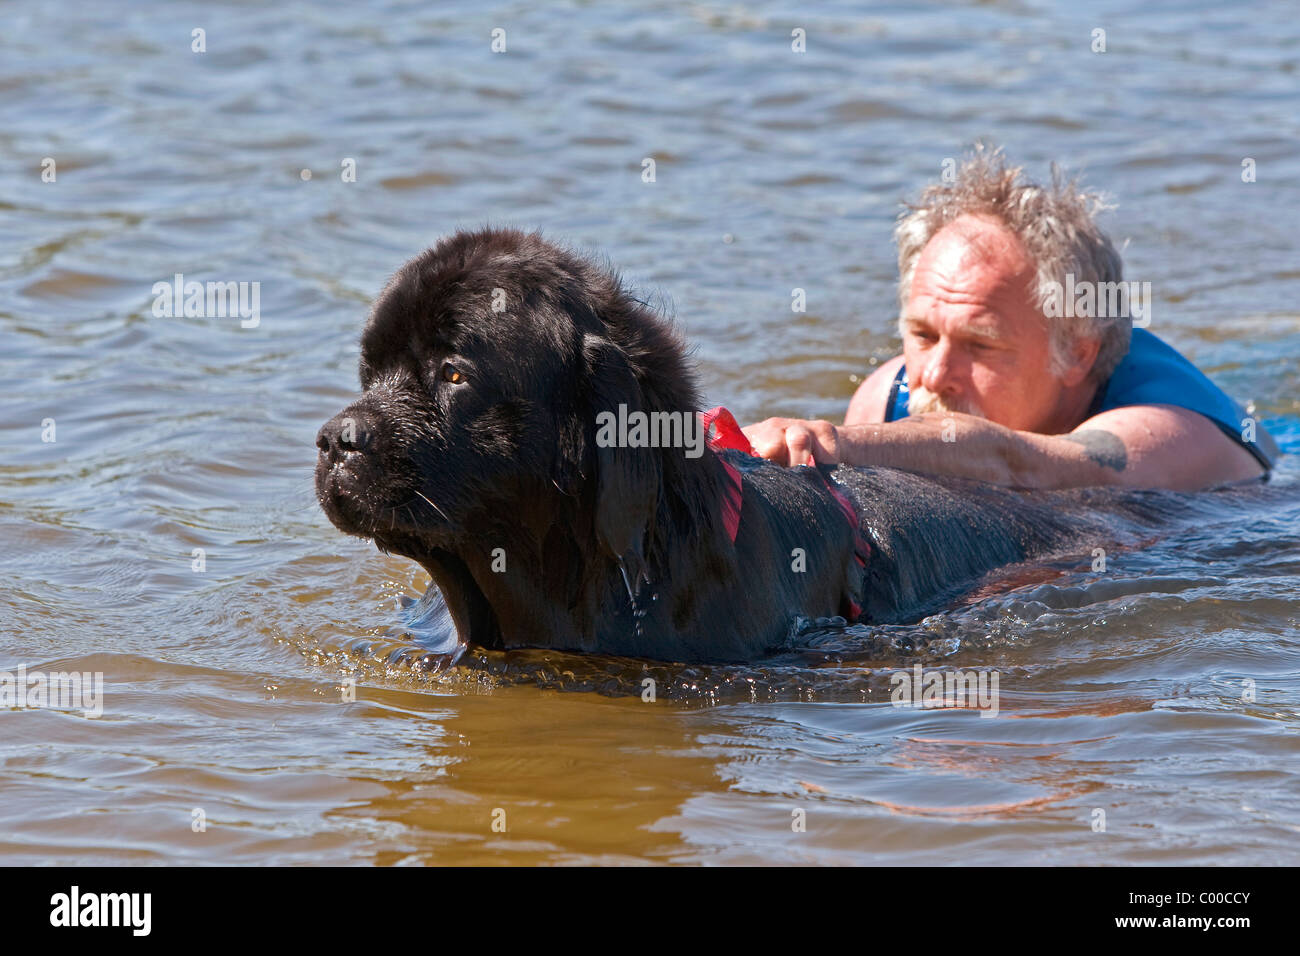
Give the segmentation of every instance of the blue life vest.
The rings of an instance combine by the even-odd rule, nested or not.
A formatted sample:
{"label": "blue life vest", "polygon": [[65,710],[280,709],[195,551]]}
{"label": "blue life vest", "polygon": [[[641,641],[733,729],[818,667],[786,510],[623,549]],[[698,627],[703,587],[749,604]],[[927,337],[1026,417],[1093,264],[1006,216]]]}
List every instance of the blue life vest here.
{"label": "blue life vest", "polygon": [[[1245,413],[1237,404],[1176,350],[1145,329],[1133,328],[1129,351],[1116,368],[1103,388],[1099,388],[1088,417],[1116,408],[1137,405],[1162,404],[1180,407],[1202,414],[1213,422],[1229,437],[1252,454],[1267,471],[1273,468],[1280,452],[1273,438],[1259,424],[1255,426],[1255,442],[1243,439]],[[906,368],[902,366],[895,377],[886,406],[886,422],[896,421],[907,416],[908,387]]]}

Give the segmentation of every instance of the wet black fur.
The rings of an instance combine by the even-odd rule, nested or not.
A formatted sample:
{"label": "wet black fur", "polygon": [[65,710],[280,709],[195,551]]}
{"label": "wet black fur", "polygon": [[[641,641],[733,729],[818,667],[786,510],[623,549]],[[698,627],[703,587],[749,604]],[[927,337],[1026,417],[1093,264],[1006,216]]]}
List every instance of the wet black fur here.
{"label": "wet black fur", "polygon": [[[849,491],[873,543],[874,556],[864,576],[852,559],[852,534],[817,474],[727,453],[745,475],[741,528],[734,547],[721,523],[724,471],[713,452],[691,460],[681,449],[597,448],[595,415],[603,410],[694,411],[701,403],[683,344],[666,321],[627,293],[608,270],[533,235],[503,228],[455,233],[403,266],[380,295],[362,335],[360,373],[363,395],[321,429],[316,482],[320,503],[335,526],[423,564],[442,591],[461,640],[487,647],[542,646],[671,660],[747,661],[786,644],[795,618],[848,615],[851,600],[865,606],[865,621],[894,622],[915,619],[958,597],[990,569],[1074,546],[1104,527],[1089,517],[1082,494],[1028,496],[973,482],[934,479],[888,469],[825,469]],[[449,359],[466,378],[462,385],[443,380],[440,367]],[[804,550],[806,571],[795,571],[795,548]],[[1134,500],[1099,492],[1111,506]],[[1136,514],[1150,513],[1150,500],[1132,505]],[[351,441],[342,430],[347,418],[355,423]]]}

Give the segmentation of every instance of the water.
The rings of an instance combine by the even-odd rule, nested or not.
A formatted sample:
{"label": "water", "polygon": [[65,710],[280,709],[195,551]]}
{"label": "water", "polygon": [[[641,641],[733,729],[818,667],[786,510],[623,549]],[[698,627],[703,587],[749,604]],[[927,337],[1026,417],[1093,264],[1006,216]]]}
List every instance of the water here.
{"label": "water", "polygon": [[[450,676],[421,672],[409,642],[393,633],[397,598],[424,590],[419,569],[332,530],[310,492],[316,428],[356,394],[357,335],[369,301],[396,265],[453,228],[489,222],[529,226],[609,257],[639,289],[668,298],[697,353],[708,397],[745,421],[776,414],[837,417],[870,366],[894,353],[891,222],[897,208],[977,136],[995,138],[1038,176],[1062,159],[1120,201],[1106,224],[1125,247],[1127,278],[1153,282],[1153,327],[1299,447],[1296,208],[1300,207],[1300,29],[1287,4],[1041,4],[779,5],[283,4],[98,3],[60,9],[20,0],[0,11],[0,543],[0,669],[103,671],[103,716],[68,709],[0,710],[0,861],[7,863],[792,862],[847,863],[1296,863],[1300,846],[1300,520],[1295,463],[1286,460],[1266,503],[1217,510],[1108,561],[1041,568],[970,606],[905,629],[822,628],[809,653],[739,669],[682,668],[531,652],[469,655]],[[890,673],[913,665],[1000,671],[1000,715],[889,707]],[[261,283],[261,321],[153,316],[151,286],[174,277]],[[791,289],[806,289],[809,313],[792,321]],[[807,54],[789,52],[794,27],[807,30]],[[506,29],[507,54],[489,51],[494,27]],[[1107,29],[1107,53],[1090,52],[1096,27]],[[193,29],[205,29],[207,53],[190,52]],[[1256,160],[1257,182],[1241,182],[1242,159]],[[643,158],[656,159],[656,183],[642,183]],[[56,160],[57,181],[41,182],[43,158]],[[656,679],[657,702],[642,701],[643,678]]]}

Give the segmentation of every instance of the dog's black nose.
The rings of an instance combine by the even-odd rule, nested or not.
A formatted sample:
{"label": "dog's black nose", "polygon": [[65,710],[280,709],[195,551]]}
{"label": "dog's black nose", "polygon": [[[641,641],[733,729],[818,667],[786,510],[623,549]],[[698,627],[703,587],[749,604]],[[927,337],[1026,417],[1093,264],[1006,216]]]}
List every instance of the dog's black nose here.
{"label": "dog's black nose", "polygon": [[334,417],[319,430],[316,441],[320,453],[332,464],[350,453],[365,451],[369,443],[371,424],[364,416],[360,415],[354,410],[347,410]]}

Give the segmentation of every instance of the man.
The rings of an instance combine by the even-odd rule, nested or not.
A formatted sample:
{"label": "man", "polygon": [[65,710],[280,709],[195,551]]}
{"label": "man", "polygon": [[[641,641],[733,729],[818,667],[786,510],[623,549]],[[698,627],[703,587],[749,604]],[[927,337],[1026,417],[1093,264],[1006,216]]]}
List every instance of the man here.
{"label": "man", "polygon": [[1008,486],[1036,489],[1110,484],[1189,491],[1262,477],[1274,464],[1278,451],[1271,437],[1181,355],[1131,320],[1150,321],[1150,302],[1142,307],[1140,294],[1115,296],[1136,283],[1123,284],[1121,257],[1093,220],[1101,201],[1056,176],[1050,189],[1022,182],[1019,168],[1007,168],[1000,152],[978,148],[950,185],[932,185],[900,220],[895,233],[899,252],[902,354],[883,364],[857,389],[841,427],[822,421],[770,419],[744,429],[758,454],[785,464],[836,463],[878,465],[974,478]]}

